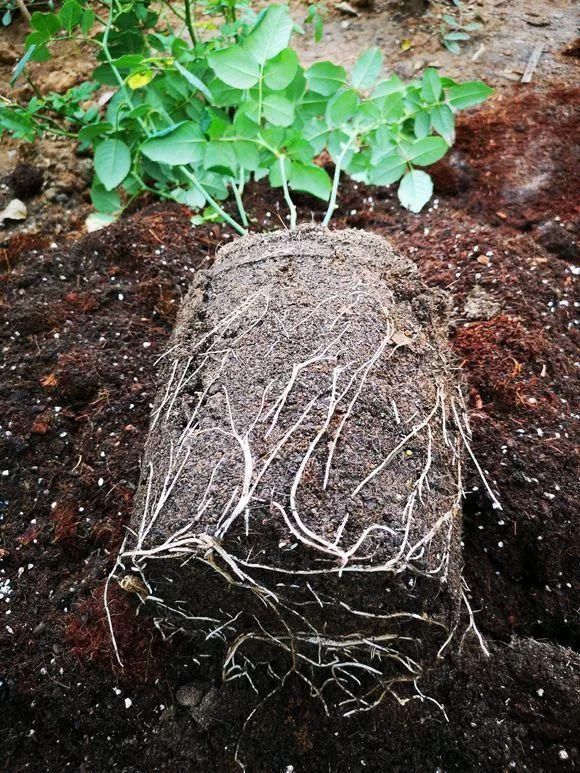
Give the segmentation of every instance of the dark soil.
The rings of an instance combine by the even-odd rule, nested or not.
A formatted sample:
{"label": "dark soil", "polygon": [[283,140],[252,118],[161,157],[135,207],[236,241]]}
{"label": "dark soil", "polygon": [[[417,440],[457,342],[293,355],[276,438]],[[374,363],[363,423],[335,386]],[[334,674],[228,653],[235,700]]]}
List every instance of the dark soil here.
{"label": "dark soil", "polygon": [[[498,491],[504,510],[492,510],[473,467],[468,467],[464,520],[465,574],[478,625],[491,644],[492,658],[484,660],[469,636],[461,656],[444,671],[433,673],[424,691],[439,695],[451,721],[446,723],[438,707],[412,701],[401,715],[395,705],[337,727],[326,722],[302,682],[289,680],[283,692],[262,708],[248,728],[240,752],[251,772],[293,770],[301,773],[400,770],[564,771],[578,766],[578,687],[570,670],[580,643],[577,616],[579,550],[574,423],[578,390],[573,258],[578,230],[574,180],[572,89],[531,89],[461,119],[456,153],[439,169],[440,196],[421,217],[402,212],[392,192],[345,185],[335,227],[353,226],[382,234],[415,262],[428,285],[446,288],[454,297],[452,343],[468,384],[475,453]],[[55,231],[80,228],[82,209],[48,218],[42,235],[6,232],[1,245],[5,359],[0,397],[2,424],[2,494],[0,522],[0,689],[1,753],[6,771],[60,771],[231,770],[239,720],[255,705],[236,692],[230,710],[207,732],[173,699],[176,689],[196,676],[188,641],[179,635],[164,643],[150,619],[135,616],[126,594],[114,590],[111,602],[124,670],[115,665],[102,605],[103,585],[129,520],[155,387],[154,359],[166,348],[177,308],[197,268],[208,263],[229,234],[217,226],[191,229],[186,209],[162,205],[142,209],[103,232],[52,246]],[[279,226],[280,201],[257,186],[249,203],[257,229]],[[500,310],[469,319],[464,306],[477,285]],[[300,202],[304,221],[318,205],[305,197]]]}
{"label": "dark soil", "polygon": [[[392,649],[413,659],[418,677],[425,662],[433,660],[457,623],[461,599],[461,486],[457,455],[466,455],[456,418],[464,413],[449,355],[447,295],[420,282],[416,264],[396,253],[385,240],[356,229],[334,231],[306,225],[296,230],[249,236],[221,249],[210,271],[200,271],[182,306],[159,376],[160,384],[143,461],[143,473],[128,540],[116,574],[122,585],[162,601],[148,603],[153,613],[188,631],[197,632],[197,658],[215,656],[217,682],[228,650],[240,635],[248,638],[233,663],[253,662],[255,642],[287,671],[297,656],[321,663],[318,669],[303,661],[295,666],[320,686],[333,675],[327,663],[345,662],[344,673],[354,694],[374,690],[373,701],[381,694],[373,676],[368,686],[360,665],[352,676],[348,669],[355,660],[407,682],[409,670],[388,658],[380,659],[368,639],[393,635]],[[235,437],[247,439],[253,486],[246,499],[242,487],[249,463]],[[330,640],[354,638],[357,646],[312,645],[314,629]],[[188,539],[179,556],[164,545]],[[289,630],[294,636],[293,653],[285,653]],[[385,468],[386,455],[399,446],[399,452]],[[263,565],[294,574],[265,573]],[[325,571],[304,578],[296,571]],[[208,661],[204,660],[204,679],[210,680]],[[164,505],[164,490],[171,484],[171,495]],[[244,582],[232,565],[252,579]],[[264,630],[273,639],[264,645]],[[190,623],[182,614],[200,618]],[[371,564],[381,572],[365,572]]]}

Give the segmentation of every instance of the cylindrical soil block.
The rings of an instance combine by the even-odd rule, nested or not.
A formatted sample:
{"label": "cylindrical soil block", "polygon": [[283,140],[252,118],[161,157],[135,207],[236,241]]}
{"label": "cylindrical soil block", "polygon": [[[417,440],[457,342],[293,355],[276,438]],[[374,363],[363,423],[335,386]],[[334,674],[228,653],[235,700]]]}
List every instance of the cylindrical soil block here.
{"label": "cylindrical soil block", "polygon": [[292,669],[346,712],[370,706],[404,682],[415,682],[425,664],[448,642],[456,624],[461,588],[460,452],[468,431],[447,342],[446,294],[425,288],[412,263],[395,252],[385,240],[360,232],[308,228],[243,238],[220,250],[211,270],[199,274],[181,309],[172,342],[161,361],[161,384],[153,413],[134,519],[117,574],[123,587],[135,590],[166,624],[194,632],[209,669],[219,664],[224,679],[244,677],[253,682],[263,672],[281,680]]}

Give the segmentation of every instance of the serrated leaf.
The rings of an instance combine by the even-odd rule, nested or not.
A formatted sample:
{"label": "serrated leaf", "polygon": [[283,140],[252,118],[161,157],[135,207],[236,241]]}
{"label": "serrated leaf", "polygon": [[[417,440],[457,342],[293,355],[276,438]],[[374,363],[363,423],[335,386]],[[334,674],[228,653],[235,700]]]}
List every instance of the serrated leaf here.
{"label": "serrated leaf", "polygon": [[433,103],[438,101],[442,92],[442,87],[439,75],[436,69],[432,68],[427,68],[423,75],[421,89],[421,94],[424,100],[429,103]]}
{"label": "serrated leaf", "polygon": [[185,205],[193,209],[200,209],[205,205],[206,200],[203,194],[196,188],[192,186],[186,189],[180,188],[175,189],[170,192],[174,199],[176,201]]}
{"label": "serrated leaf", "polygon": [[63,28],[70,34],[75,26],[78,24],[81,19],[83,13],[83,9],[76,0],[68,0],[63,5],[58,13],[58,18]]}
{"label": "serrated leaf", "polygon": [[429,165],[435,163],[447,153],[449,146],[442,137],[432,136],[412,142],[401,142],[400,147],[401,154],[407,161],[417,165]]}
{"label": "serrated leaf", "polygon": [[399,123],[405,114],[405,109],[402,94],[398,93],[392,93],[392,94],[373,100],[373,103],[377,105],[380,111],[382,120],[386,123]]}
{"label": "serrated leaf", "polygon": [[106,191],[109,191],[121,184],[129,172],[131,167],[131,155],[129,147],[122,140],[116,139],[107,139],[100,143],[95,150],[94,161],[94,166],[95,172]]}
{"label": "serrated leaf", "polygon": [[293,162],[290,170],[289,181],[290,187],[294,190],[308,193],[327,202],[330,195],[332,184],[329,176],[325,170],[313,164],[308,165],[297,162]]}
{"label": "serrated leaf", "polygon": [[227,48],[212,52],[208,56],[208,63],[218,78],[228,85],[240,89],[247,89],[253,86],[258,82],[260,75],[260,65],[254,56],[248,51],[239,46],[235,45]]}
{"label": "serrated leaf", "polygon": [[235,106],[240,104],[242,96],[242,90],[233,87],[225,83],[216,77],[211,80],[208,84],[208,87],[212,95],[212,101],[215,105],[220,107]]}
{"label": "serrated leaf", "polygon": [[251,54],[256,61],[262,65],[288,47],[294,24],[286,6],[270,5],[258,22],[256,26],[244,41],[244,49]]}
{"label": "serrated leaf", "polygon": [[328,126],[324,120],[316,118],[314,118],[305,123],[303,130],[303,136],[308,141],[312,148],[312,155],[315,156],[319,154],[323,149],[325,147],[329,132]]}
{"label": "serrated leaf", "polygon": [[148,158],[153,161],[174,166],[199,163],[202,159],[206,142],[202,131],[198,124],[191,121],[186,121],[167,131],[144,142],[140,151]]}
{"label": "serrated leaf", "polygon": [[295,116],[294,106],[286,97],[281,94],[275,93],[265,95],[262,105],[263,113],[265,119],[272,124],[276,126],[289,126],[294,122]]}
{"label": "serrated leaf", "polygon": [[113,126],[111,123],[103,121],[87,125],[80,129],[78,136],[78,139],[83,142],[89,142],[95,138],[103,135],[112,130]]}
{"label": "serrated leaf", "polygon": [[481,81],[473,81],[449,88],[446,95],[446,100],[450,106],[456,110],[464,109],[478,104],[484,101],[493,93],[493,89],[489,87]]}
{"label": "serrated leaf", "polygon": [[275,57],[266,63],[263,74],[265,85],[272,90],[283,90],[294,80],[298,66],[298,58],[296,52],[292,49],[286,48]]}
{"label": "serrated leaf", "polygon": [[433,192],[433,184],[430,176],[422,170],[411,170],[405,174],[398,188],[398,198],[403,206],[415,213],[419,213],[431,197]]}
{"label": "serrated leaf", "polygon": [[330,127],[337,127],[342,125],[349,121],[354,115],[359,104],[359,98],[356,92],[352,89],[347,89],[338,92],[331,97],[328,102],[325,113],[325,117],[327,122]]}
{"label": "serrated leaf", "polygon": [[61,28],[61,23],[55,13],[34,12],[31,16],[30,21],[30,25],[33,29],[50,37],[57,33]]}
{"label": "serrated leaf", "polygon": [[237,160],[239,166],[248,171],[254,171],[258,169],[260,165],[260,155],[258,146],[253,142],[249,140],[237,139],[233,145]]}
{"label": "serrated leaf", "polygon": [[401,93],[405,90],[405,86],[402,81],[396,74],[387,79],[380,81],[372,92],[372,99],[374,100],[396,93]]}
{"label": "serrated leaf", "polygon": [[85,9],[82,14],[80,22],[80,27],[83,34],[87,35],[92,28],[96,20],[96,16],[95,12],[91,9]]}
{"label": "serrated leaf", "polygon": [[434,107],[431,111],[431,123],[434,130],[443,137],[448,144],[452,145],[455,139],[454,120],[454,116],[452,110],[446,105],[441,105]]}
{"label": "serrated leaf", "polygon": [[121,202],[117,190],[107,190],[96,178],[91,188],[90,194],[93,205],[98,212],[110,215],[118,211],[121,207]]}
{"label": "serrated leaf", "polygon": [[383,157],[378,163],[374,163],[370,170],[370,182],[375,185],[382,186],[390,185],[400,179],[407,169],[407,165],[405,160],[401,156],[396,153],[392,153]]}
{"label": "serrated leaf", "polygon": [[423,110],[416,114],[414,121],[414,130],[415,136],[419,139],[425,138],[429,135],[431,124],[430,114],[427,110]]}
{"label": "serrated leaf", "polygon": [[204,168],[209,171],[212,171],[229,176],[235,175],[237,167],[237,160],[234,148],[231,143],[215,141],[210,141],[206,146],[204,157]]}
{"label": "serrated leaf", "polygon": [[307,69],[305,73],[309,88],[313,91],[324,96],[330,96],[335,93],[338,89],[346,84],[347,76],[344,68],[327,61],[323,61],[314,64]]}
{"label": "serrated leaf", "polygon": [[351,74],[351,82],[354,88],[362,90],[370,88],[379,75],[382,67],[382,55],[380,51],[377,47],[373,47],[365,52],[360,56],[355,64]]}

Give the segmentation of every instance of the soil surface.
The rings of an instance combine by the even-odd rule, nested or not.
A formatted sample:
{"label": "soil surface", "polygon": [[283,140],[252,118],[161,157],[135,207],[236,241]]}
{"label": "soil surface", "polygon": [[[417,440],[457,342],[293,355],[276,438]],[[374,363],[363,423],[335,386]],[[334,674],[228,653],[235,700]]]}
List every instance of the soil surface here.
{"label": "soil surface", "polygon": [[[344,184],[334,227],[357,227],[383,235],[416,264],[427,285],[445,288],[453,298],[451,341],[468,387],[474,451],[497,491],[503,510],[493,510],[473,466],[466,468],[463,549],[468,596],[492,656],[485,658],[471,631],[453,662],[432,673],[424,691],[438,696],[449,722],[438,706],[414,700],[403,709],[390,700],[382,711],[335,724],[325,719],[304,683],[292,678],[247,724],[238,752],[249,771],[444,771],[567,770],[578,767],[578,549],[576,425],[578,406],[576,303],[573,282],[578,272],[577,129],[578,88],[573,3],[486,2],[472,7],[485,18],[481,34],[457,58],[440,48],[438,15],[446,4],[433,2],[425,17],[406,18],[390,5],[350,18],[332,14],[327,45],[346,59],[384,33],[388,61],[410,72],[436,60],[451,74],[481,77],[498,89],[488,104],[461,117],[454,151],[434,169],[437,197],[419,217],[401,210],[393,191]],[[82,236],[89,208],[86,183],[90,161],[56,142],[31,147],[4,141],[0,150],[1,206],[17,192],[28,204],[29,218],[1,232],[3,337],[0,534],[0,748],[5,770],[46,771],[233,770],[240,722],[257,702],[234,689],[228,711],[214,717],[211,690],[190,699],[178,689],[200,678],[189,641],[179,633],[165,642],[149,617],[136,616],[129,596],[113,586],[110,602],[124,669],[115,662],[102,603],[103,588],[129,521],[156,386],[154,360],[166,349],[178,306],[198,269],[211,264],[217,248],[234,237],[217,224],[191,229],[186,208],[140,202],[138,209],[104,231]],[[250,191],[248,205],[256,231],[277,227],[287,217],[283,202],[259,184]],[[12,25],[0,40],[0,81],[5,82],[24,35],[22,25]],[[69,85],[85,73],[86,59],[79,50],[61,61]],[[531,84],[519,84],[520,73],[537,42],[546,46]],[[320,205],[305,196],[299,199],[301,220],[320,219]],[[56,76],[44,67],[41,84]],[[403,53],[401,41],[414,43]]]}

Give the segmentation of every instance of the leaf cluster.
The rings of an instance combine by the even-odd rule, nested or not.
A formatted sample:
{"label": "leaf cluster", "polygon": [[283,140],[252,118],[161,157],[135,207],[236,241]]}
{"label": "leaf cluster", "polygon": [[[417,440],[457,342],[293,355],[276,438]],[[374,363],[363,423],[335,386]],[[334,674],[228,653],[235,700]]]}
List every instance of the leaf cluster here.
{"label": "leaf cluster", "polygon": [[[326,223],[335,207],[341,172],[360,182],[382,186],[397,184],[401,204],[418,213],[433,194],[432,180],[424,169],[444,156],[454,140],[455,113],[485,100],[492,90],[480,82],[458,83],[429,68],[418,79],[405,83],[395,75],[384,77],[382,55],[376,47],[364,52],[350,71],[329,61],[320,61],[304,69],[290,43],[296,27],[285,5],[270,5],[257,15],[238,5],[225,7],[223,0],[208,0],[205,19],[226,18],[210,35],[197,36],[201,22],[190,19],[190,41],[175,35],[171,28],[161,32],[158,15],[145,0],[110,5],[107,19],[99,19],[85,0],[67,0],[57,13],[34,13],[25,55],[14,72],[18,78],[30,60],[45,61],[56,41],[76,36],[96,45],[99,63],[89,82],[64,94],[32,99],[27,105],[0,106],[0,128],[26,140],[49,132],[75,134],[82,145],[94,149],[93,203],[98,211],[114,217],[126,201],[146,190],[183,203],[207,215],[218,213],[240,231],[248,224],[242,198],[247,181],[266,179],[273,188],[281,187],[294,220],[293,190],[308,193],[328,203]],[[241,220],[235,223],[219,203],[233,195]],[[94,90],[104,86],[112,96],[101,106],[91,98]],[[333,179],[318,160],[324,152],[334,163]]]}

